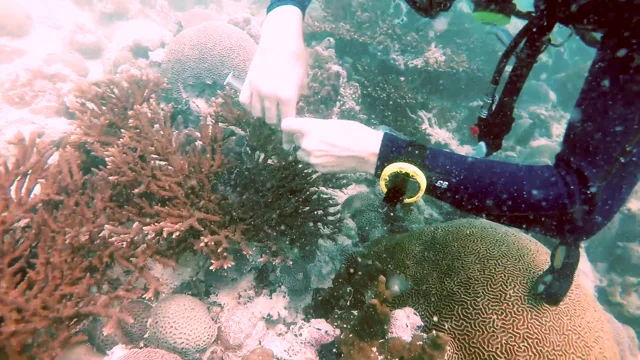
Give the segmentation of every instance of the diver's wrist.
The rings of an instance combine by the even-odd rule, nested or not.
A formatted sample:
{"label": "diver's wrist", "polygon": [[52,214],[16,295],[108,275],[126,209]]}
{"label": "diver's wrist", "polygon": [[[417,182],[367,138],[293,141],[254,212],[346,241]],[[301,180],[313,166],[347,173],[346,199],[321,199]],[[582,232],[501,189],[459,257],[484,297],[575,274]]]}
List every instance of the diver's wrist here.
{"label": "diver's wrist", "polygon": [[381,146],[384,134],[384,132],[376,130],[373,130],[363,138],[362,159],[363,168],[361,170],[369,174],[374,175],[375,173]]}
{"label": "diver's wrist", "polygon": [[303,42],[303,13],[298,7],[291,5],[281,5],[271,11],[266,17],[263,23],[261,31],[261,45],[266,42],[271,42],[280,43],[290,41]]}

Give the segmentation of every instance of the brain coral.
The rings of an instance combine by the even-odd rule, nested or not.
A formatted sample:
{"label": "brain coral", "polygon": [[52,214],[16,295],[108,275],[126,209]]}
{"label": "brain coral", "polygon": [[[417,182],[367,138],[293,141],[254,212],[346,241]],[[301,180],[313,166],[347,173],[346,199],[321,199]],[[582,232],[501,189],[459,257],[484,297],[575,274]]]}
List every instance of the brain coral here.
{"label": "brain coral", "polygon": [[129,322],[123,320],[119,322],[124,335],[129,342],[134,344],[139,343],[143,340],[148,330],[147,324],[151,314],[152,309],[152,305],[142,300],[134,300],[124,304],[120,307],[120,311],[130,316],[133,321]]}
{"label": "brain coral", "polygon": [[412,288],[392,300],[392,308],[413,307],[429,328],[452,336],[450,359],[619,359],[617,346],[606,315],[598,303],[579,282],[575,282],[565,300],[558,307],[551,307],[532,298],[527,292],[536,277],[547,267],[550,252],[534,239],[518,231],[488,221],[464,219],[432,226],[422,231],[378,239],[372,245],[370,257],[387,271],[386,276],[403,275],[413,284]]}
{"label": "brain coral", "polygon": [[159,349],[146,348],[144,349],[136,349],[128,350],[125,354],[118,358],[118,360],[182,360],[179,356]]}
{"label": "brain coral", "polygon": [[179,100],[185,95],[185,91],[189,89],[195,89],[212,83],[223,84],[230,72],[241,78],[245,78],[256,48],[256,44],[246,33],[234,26],[224,22],[212,21],[184,30],[172,40],[167,49],[161,69],[161,73],[167,80],[174,97]]}
{"label": "brain coral", "polygon": [[187,358],[197,357],[211,346],[217,335],[217,326],[213,320],[206,305],[195,297],[181,294],[174,294],[166,297],[157,303],[152,310],[146,342],[150,346],[166,350]]}

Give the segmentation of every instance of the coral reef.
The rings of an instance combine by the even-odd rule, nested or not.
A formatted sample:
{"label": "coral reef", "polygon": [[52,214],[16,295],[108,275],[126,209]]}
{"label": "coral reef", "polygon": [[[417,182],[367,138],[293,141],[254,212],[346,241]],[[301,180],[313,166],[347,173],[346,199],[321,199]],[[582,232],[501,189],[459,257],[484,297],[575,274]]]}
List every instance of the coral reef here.
{"label": "coral reef", "polygon": [[[183,359],[191,356],[206,359],[403,359],[484,358],[492,343],[507,345],[492,349],[498,353],[514,342],[534,354],[562,356],[560,344],[531,346],[531,337],[545,320],[547,336],[556,335],[580,356],[601,345],[617,349],[621,359],[637,359],[638,342],[631,329],[600,310],[586,291],[563,308],[565,321],[555,311],[526,302],[525,285],[549,258],[538,247],[526,254],[530,239],[481,226],[460,230],[452,223],[410,235],[380,239],[386,235],[417,230],[427,224],[466,216],[432,199],[400,209],[395,218],[381,206],[382,195],[376,188],[353,195],[352,182],[377,187],[370,179],[319,174],[280,147],[280,133],[242,110],[233,91],[218,92],[229,71],[243,78],[256,46],[267,1],[80,0],[37,4],[0,0],[0,76],[0,144],[17,130],[46,129],[46,134],[19,135],[0,152],[0,358],[19,359],[100,359]],[[427,144],[467,155],[475,139],[467,134],[502,46],[491,36],[475,36],[483,30],[460,5],[435,21],[418,19],[400,0],[317,1],[309,9],[304,23],[309,59],[308,79],[297,109],[298,116],[351,119],[373,126],[385,125]],[[584,59],[594,56],[571,43],[547,50],[534,70],[516,110],[517,121],[497,159],[551,164],[585,73]],[[638,191],[606,230],[585,246],[604,282],[597,287],[603,307],[638,331],[638,230]],[[208,343],[192,351],[158,332],[158,323]],[[179,297],[196,305],[159,317],[166,304]],[[156,70],[166,77],[174,99],[163,97],[166,88]],[[312,289],[316,288],[311,307],[301,314]],[[53,143],[48,141],[75,127],[71,134]],[[513,35],[519,25],[513,21],[507,28]],[[183,56],[195,47],[198,57]],[[243,290],[226,291],[246,282]],[[344,257],[344,267],[332,280]],[[152,344],[171,351],[148,348]]]}
{"label": "coral reef", "polygon": [[[428,227],[422,231],[378,239],[365,252],[349,257],[344,270],[335,277],[333,287],[325,290],[316,289],[314,305],[307,311],[310,317],[331,317],[331,309],[357,309],[365,305],[377,276],[394,277],[402,275],[411,286],[391,298],[388,304],[393,310],[409,306],[418,312],[428,331],[434,330],[451,337],[449,358],[482,358],[490,354],[513,354],[549,356],[565,358],[579,357],[617,360],[619,351],[611,328],[607,324],[607,315],[595,299],[577,280],[564,302],[557,307],[549,307],[533,297],[528,290],[535,278],[547,265],[549,253],[540,243],[518,231],[485,221],[468,219],[454,221]],[[510,338],[520,339],[516,341],[503,340]]]}
{"label": "coral reef", "polygon": [[29,108],[29,112],[34,115],[46,115],[49,117],[59,116],[65,113],[63,98],[70,89],[69,81],[71,76],[63,71],[59,71],[54,67],[38,67],[36,68],[29,68],[13,74],[4,80],[1,86],[0,99],[2,102],[17,109],[22,109]]}
{"label": "coral reef", "polygon": [[[331,356],[335,358],[358,360],[363,359],[410,359],[443,360],[448,353],[450,340],[448,336],[434,331],[427,335],[420,333],[418,329],[422,324],[419,317],[407,315],[416,312],[409,308],[399,309],[392,312],[389,306],[395,294],[387,288],[387,279],[381,275],[376,279],[370,279],[372,286],[367,294],[367,299],[350,298],[346,303],[342,303],[343,309],[349,308],[356,311],[344,311],[339,310],[329,315],[329,322],[337,328],[339,334],[329,351],[337,353]],[[321,314],[328,309],[323,307],[328,299],[316,299],[306,310],[312,314],[321,309]],[[347,290],[350,296],[359,296],[355,292]],[[355,299],[357,304],[351,304],[351,299]],[[314,292],[314,296],[319,293]]]}
{"label": "coral reef", "polygon": [[[163,82],[152,74],[138,75],[133,71],[120,76],[108,79],[98,85],[83,86],[69,106],[77,115],[81,133],[73,139],[90,152],[89,159],[99,162],[94,175],[113,184],[114,221],[124,224],[130,223],[129,229],[124,230],[116,226],[106,226],[105,232],[111,241],[127,246],[137,243],[158,254],[164,253],[168,256],[194,248],[210,256],[215,269],[231,266],[233,262],[226,251],[230,241],[244,244],[240,236],[240,227],[223,224],[219,207],[222,200],[216,190],[216,179],[223,171],[222,142],[222,128],[203,122],[199,130],[173,131],[170,108],[163,108],[156,99]],[[138,266],[144,267],[147,261],[141,261]],[[148,295],[153,296],[155,285]],[[183,179],[193,179],[185,184]]]}
{"label": "coral reef", "polygon": [[[152,263],[172,267],[180,254],[195,250],[210,258],[211,269],[226,269],[234,264],[233,253],[243,253],[261,261],[283,262],[290,259],[313,259],[318,240],[335,238],[341,227],[335,201],[322,187],[342,184],[334,177],[318,176],[311,168],[289,158],[289,154],[280,148],[275,130],[254,131],[265,124],[254,121],[224,93],[212,106],[213,112],[201,122],[199,129],[173,129],[170,106],[162,106],[157,98],[163,87],[162,79],[148,72],[128,70],[98,82],[78,84],[67,100],[68,111],[76,118],[77,130],[53,144],[39,141],[35,134],[28,139],[18,138],[13,142],[18,151],[14,161],[5,163],[1,173],[0,232],[2,236],[2,290],[0,338],[9,354],[29,353],[44,359],[52,358],[63,345],[83,339],[85,327],[94,344],[106,352],[116,343],[139,343],[149,307],[137,297],[154,299],[164,286],[154,274]],[[233,124],[259,136],[247,136],[244,150],[251,155],[245,158],[226,159],[222,154],[229,141],[221,124]],[[256,188],[254,179],[259,175],[271,180]],[[291,197],[298,199],[292,207]]]}
{"label": "coral reef", "polygon": [[[357,85],[361,101],[357,103],[362,112],[358,116],[368,125],[374,126],[383,125],[394,128],[403,134],[419,140],[429,141],[423,134],[421,121],[412,116],[420,110],[434,110],[440,108],[433,103],[434,97],[441,97],[447,84],[451,82],[473,81],[477,76],[473,67],[466,62],[465,52],[439,46],[433,42],[427,41],[411,27],[403,26],[394,20],[393,10],[404,5],[401,1],[394,7],[391,2],[383,1],[360,0],[353,3],[347,3],[331,0],[318,1],[322,11],[311,11],[305,24],[305,36],[310,42],[330,37],[335,43],[335,51],[349,74],[349,81]],[[458,118],[452,114],[444,113],[447,118]]]}
{"label": "coral reef", "polygon": [[358,105],[360,93],[358,84],[348,81],[346,70],[340,64],[335,53],[335,41],[331,38],[327,38],[308,48],[309,64],[306,85],[297,107],[297,115],[327,119],[339,118],[356,120],[360,118],[359,113],[360,109]]}

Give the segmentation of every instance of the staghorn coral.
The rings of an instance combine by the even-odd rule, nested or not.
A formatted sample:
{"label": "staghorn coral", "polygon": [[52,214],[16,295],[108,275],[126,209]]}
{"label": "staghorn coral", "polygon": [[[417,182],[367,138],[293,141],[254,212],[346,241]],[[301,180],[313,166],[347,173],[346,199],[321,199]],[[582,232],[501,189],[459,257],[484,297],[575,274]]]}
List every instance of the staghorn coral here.
{"label": "staghorn coral", "polygon": [[[225,268],[234,264],[227,250],[232,242],[241,247],[246,254],[251,252],[240,236],[240,224],[229,225],[225,222],[219,207],[222,200],[217,189],[217,179],[223,171],[224,163],[221,152],[223,128],[203,121],[200,128],[175,131],[171,125],[171,107],[161,106],[156,97],[163,83],[157,76],[133,71],[83,88],[79,93],[88,93],[86,97],[75,100],[72,109],[77,115],[81,133],[74,138],[81,148],[88,150],[89,168],[94,167],[95,176],[113,184],[114,222],[128,226],[106,226],[105,231],[112,241],[128,247],[130,243],[143,244],[155,253],[173,259],[177,255],[193,248],[211,257],[213,269]],[[154,296],[158,284],[147,276],[150,288],[147,296]],[[147,262],[142,260],[138,265],[144,267]]]}
{"label": "staghorn coral", "polygon": [[547,306],[531,295],[529,290],[535,279],[548,265],[549,251],[536,241],[523,233],[488,221],[465,219],[432,226],[422,231],[379,239],[372,244],[368,253],[359,254],[361,259],[355,264],[357,271],[337,276],[334,282],[333,295],[323,294],[323,304],[344,309],[346,296],[338,293],[347,286],[351,295],[350,303],[362,304],[373,278],[380,274],[387,276],[405,276],[410,283],[416,285],[392,298],[388,305],[394,308],[411,307],[419,313],[428,330],[435,330],[451,337],[449,359],[483,358],[494,356],[501,358],[537,357],[565,359],[618,359],[618,349],[612,332],[607,324],[607,315],[597,301],[579,281],[575,282],[565,301],[556,307]]}
{"label": "staghorn coral", "polygon": [[28,139],[18,134],[12,144],[17,149],[14,161],[4,161],[0,170],[0,241],[0,341],[11,359],[28,354],[39,359],[53,359],[63,345],[84,339],[79,331],[93,315],[117,319],[122,317],[109,307],[111,303],[141,295],[128,281],[115,287],[106,286],[108,268],[117,263],[127,266],[137,249],[121,247],[104,239],[101,235],[105,225],[104,215],[108,207],[110,190],[104,184],[88,182],[78,166],[80,155],[66,146],[58,152],[52,144],[39,140],[34,132]]}
{"label": "staghorn coral", "polygon": [[193,91],[197,94],[202,93],[208,85],[217,84],[221,86],[231,72],[238,77],[244,79],[256,49],[256,43],[243,31],[225,22],[212,21],[184,30],[169,43],[161,69],[161,73],[168,81],[172,99],[180,103]]}
{"label": "staghorn coral", "polygon": [[[319,238],[331,238],[339,233],[339,221],[332,210],[338,203],[320,188],[345,186],[340,177],[320,176],[310,167],[290,158],[290,154],[283,150],[274,130],[261,122],[254,121],[232,97],[231,93],[223,93],[213,104],[212,113],[202,120],[199,131],[194,129],[172,130],[170,122],[171,108],[160,106],[155,97],[162,87],[162,81],[148,72],[125,72],[96,84],[82,85],[69,106],[78,118],[79,134],[73,139],[87,155],[86,172],[94,168],[95,175],[113,183],[113,201],[118,204],[117,223],[129,223],[129,229],[108,227],[114,241],[126,243],[130,241],[139,242],[143,236],[146,246],[169,258],[192,247],[212,258],[212,269],[227,268],[234,264],[233,254],[237,249],[246,255],[255,254],[263,260],[281,261],[300,250],[312,255]],[[221,124],[242,128],[248,135],[245,150],[251,155],[236,159],[223,157],[223,146],[234,139],[223,139],[224,132]],[[255,178],[269,179],[256,187]],[[292,207],[291,198],[297,199]]]}
{"label": "staghorn coral", "polygon": [[[28,353],[43,359],[52,359],[63,345],[81,338],[80,332],[94,315],[98,319],[95,334],[118,336],[118,320],[136,322],[133,315],[118,311],[120,303],[142,296],[153,299],[162,285],[149,269],[151,262],[171,267],[178,255],[193,249],[210,257],[213,269],[226,268],[234,264],[231,253],[237,250],[261,259],[279,262],[302,253],[313,256],[317,240],[330,238],[339,232],[339,219],[332,219],[335,200],[320,188],[332,183],[298,162],[289,160],[274,134],[264,131],[267,136],[249,136],[247,146],[252,156],[247,161],[255,172],[242,173],[245,163],[226,161],[222,154],[224,130],[219,123],[235,121],[248,129],[257,124],[237,108],[225,108],[224,101],[216,101],[214,116],[204,119],[198,129],[174,129],[171,125],[171,107],[161,105],[157,99],[164,82],[148,72],[123,71],[118,75],[98,82],[80,84],[67,99],[68,110],[76,117],[77,130],[57,142],[55,147],[37,141],[37,136],[16,139],[17,156],[14,161],[5,163],[0,172],[0,230],[2,235],[0,305],[0,341],[11,356]],[[274,182],[252,190],[255,177],[261,171],[269,172]],[[284,195],[298,198],[294,207],[288,199],[278,198]],[[286,216],[275,220],[264,209]],[[231,203],[239,194],[244,201],[239,204]]]}

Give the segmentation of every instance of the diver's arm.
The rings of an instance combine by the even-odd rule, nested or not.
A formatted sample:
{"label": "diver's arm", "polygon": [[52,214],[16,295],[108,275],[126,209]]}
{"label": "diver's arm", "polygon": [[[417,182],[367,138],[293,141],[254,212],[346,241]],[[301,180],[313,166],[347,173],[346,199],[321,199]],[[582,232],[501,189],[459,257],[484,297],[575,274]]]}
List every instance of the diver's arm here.
{"label": "diver's arm", "polygon": [[[570,242],[588,239],[604,227],[623,205],[637,183],[640,172],[640,155],[638,139],[640,135],[640,88],[638,81],[640,66],[632,67],[639,50],[637,45],[617,44],[614,36],[604,36],[576,105],[577,110],[570,117],[562,147],[553,166],[524,165],[469,157],[413,143],[387,133],[383,137],[375,173],[379,176],[385,166],[397,160],[410,161],[423,169],[428,181],[427,194],[444,201],[463,211],[514,227],[535,231]],[[619,49],[627,49],[626,55]]]}
{"label": "diver's arm", "polygon": [[271,1],[267,9],[267,14],[276,8],[281,6],[288,5],[293,6],[299,9],[302,13],[303,17],[312,0],[271,0]]}

